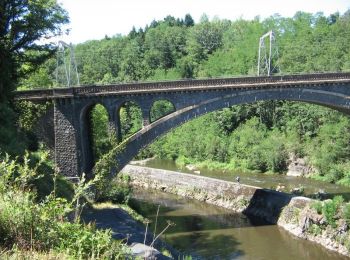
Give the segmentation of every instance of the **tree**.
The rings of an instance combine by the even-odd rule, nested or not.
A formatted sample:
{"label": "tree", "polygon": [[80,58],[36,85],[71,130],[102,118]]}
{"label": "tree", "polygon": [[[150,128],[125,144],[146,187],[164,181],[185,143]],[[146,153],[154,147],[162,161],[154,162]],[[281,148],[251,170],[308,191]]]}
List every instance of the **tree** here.
{"label": "tree", "polygon": [[0,3],[0,93],[0,101],[6,100],[14,89],[17,81],[21,77],[26,73],[33,71],[49,57],[54,53],[55,49],[52,43],[45,44],[39,41],[44,38],[47,39],[62,33],[61,26],[69,22],[67,12],[54,0],[38,0],[34,1],[22,0],[2,0]]}
{"label": "tree", "polygon": [[185,16],[184,23],[186,27],[189,27],[194,26],[194,21],[191,15],[190,14],[186,14]]}
{"label": "tree", "polygon": [[206,16],[202,16],[201,23],[191,28],[191,32],[189,35],[188,50],[189,54],[194,56],[197,61],[205,60],[205,59],[222,45],[222,41],[223,33],[224,29],[220,22],[209,22],[208,17]]}

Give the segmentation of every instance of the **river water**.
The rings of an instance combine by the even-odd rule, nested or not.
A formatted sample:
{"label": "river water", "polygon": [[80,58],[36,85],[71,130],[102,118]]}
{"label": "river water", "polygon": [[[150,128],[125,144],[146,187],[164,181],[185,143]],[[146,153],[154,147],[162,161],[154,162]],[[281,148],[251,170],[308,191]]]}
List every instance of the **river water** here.
{"label": "river water", "polygon": [[175,226],[171,226],[164,234],[162,238],[173,247],[179,251],[187,255],[191,255],[193,259],[267,259],[272,260],[276,259],[291,260],[301,259],[310,260],[321,260],[330,259],[334,260],[343,259],[349,259],[334,252],[330,251],[315,243],[297,238],[276,225],[271,225],[258,219],[249,218],[241,214],[233,213],[232,211],[197,201],[187,199],[177,196],[157,191],[143,190],[135,190],[132,202],[134,207],[138,212],[152,221],[150,229],[153,232],[156,219],[156,214],[159,204],[160,206],[157,228],[157,234],[163,230],[167,225],[167,221],[175,222]]}
{"label": "river water", "polygon": [[[135,199],[134,203],[139,213],[150,219],[154,225],[158,205],[160,205],[160,213],[157,228],[157,234],[166,226],[167,219],[177,224],[165,232],[163,239],[169,244],[179,251],[192,256],[193,259],[281,259],[285,260],[304,259],[316,260],[329,259],[349,259],[337,253],[330,251],[315,243],[297,238],[276,225],[271,225],[261,220],[248,217],[242,214],[233,213],[232,211],[197,201],[187,199],[170,194],[154,191],[137,190],[134,195]],[[225,180],[234,181],[236,176],[240,176],[241,183],[267,188],[275,187],[279,184],[286,186],[286,191],[301,185],[305,188],[305,196],[311,196],[322,190],[332,195],[342,195],[349,199],[350,189],[345,187],[309,179],[279,175],[269,175],[257,173],[234,173],[201,169],[201,175]],[[179,168],[172,160],[162,160],[154,159],[147,162],[144,166],[195,174],[187,169]]]}
{"label": "river water", "polygon": [[[225,172],[221,170],[216,170],[200,169],[200,175],[234,182],[238,175],[242,184],[252,185],[264,188],[270,188],[275,189],[279,184],[285,186],[284,192],[288,192],[292,189],[301,186],[304,188],[304,196],[313,197],[320,191],[323,191],[332,197],[336,195],[342,195],[346,200],[350,200],[350,189],[347,187],[306,178],[287,176],[283,174],[273,174],[251,173],[246,173],[242,172],[238,173],[229,172]],[[146,162],[144,166],[154,168],[176,171],[186,173],[194,174],[194,171],[191,171],[186,168],[182,168],[175,164],[175,162],[171,160],[157,159],[153,159]]]}

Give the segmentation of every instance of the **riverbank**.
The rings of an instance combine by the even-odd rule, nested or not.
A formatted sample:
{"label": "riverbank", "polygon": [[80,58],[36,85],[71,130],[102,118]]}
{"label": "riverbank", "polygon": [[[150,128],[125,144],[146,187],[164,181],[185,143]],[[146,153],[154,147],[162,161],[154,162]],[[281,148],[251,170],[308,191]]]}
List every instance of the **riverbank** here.
{"label": "riverbank", "polygon": [[147,232],[146,242],[144,246],[145,235],[146,231],[145,226],[141,223],[142,217],[137,218],[117,204],[107,203],[99,203],[101,204],[96,204],[84,210],[81,217],[83,222],[88,223],[94,223],[98,229],[110,230],[113,238],[124,242],[129,246],[131,254],[134,256],[144,257],[146,259],[153,259],[166,260],[170,258],[160,253],[163,250],[167,250],[174,257],[178,256],[178,253],[168,245],[161,240],[157,240],[155,243],[155,249],[149,246],[152,242],[153,238],[153,234]]}
{"label": "riverbank", "polygon": [[238,183],[225,181],[206,177],[138,166],[128,165],[123,169],[122,173],[130,175],[131,184],[139,187],[155,189],[194,199],[226,208],[238,212],[259,217],[274,224],[277,224],[298,237],[310,240],[320,244],[331,250],[333,250],[345,255],[349,256],[348,237],[349,229],[347,225],[340,228],[333,228],[329,225],[323,230],[321,227],[318,232],[313,232],[313,230],[317,213],[313,209],[313,205],[316,201],[308,198],[295,196],[289,194]]}
{"label": "riverbank", "polygon": [[193,174],[231,182],[234,181],[238,175],[240,178],[240,182],[248,185],[275,190],[280,186],[280,191],[290,193],[297,192],[302,193],[302,196],[318,199],[318,198],[322,197],[322,199],[330,198],[330,199],[337,195],[342,195],[346,201],[350,201],[350,191],[348,187],[341,185],[334,184],[310,178],[288,176],[285,174],[268,174],[253,172],[235,172],[202,168],[189,169],[186,167],[182,167],[172,160],[167,160],[155,158],[156,159],[149,160],[144,164],[140,165],[137,161],[130,164],[159,169],[163,169],[178,172]]}

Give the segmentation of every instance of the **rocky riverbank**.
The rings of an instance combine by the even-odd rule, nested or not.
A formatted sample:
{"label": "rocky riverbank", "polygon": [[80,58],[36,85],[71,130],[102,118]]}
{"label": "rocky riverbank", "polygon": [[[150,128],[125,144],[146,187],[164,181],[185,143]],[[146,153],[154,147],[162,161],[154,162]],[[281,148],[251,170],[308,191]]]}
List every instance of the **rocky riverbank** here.
{"label": "rocky riverbank", "polygon": [[167,249],[173,256],[177,256],[180,254],[161,240],[157,240],[155,244],[155,248],[148,246],[153,240],[153,234],[147,233],[146,245],[144,245],[145,232],[145,227],[128,214],[129,213],[118,206],[113,204],[101,204],[85,209],[82,215],[82,220],[87,223],[94,223],[98,229],[111,229],[112,237],[119,240],[123,240],[129,246],[131,255],[135,257],[137,256],[143,259],[154,259],[165,260],[170,259],[159,252],[163,249]]}
{"label": "rocky riverbank", "polygon": [[317,223],[322,222],[322,216],[318,214],[312,206],[316,201],[305,197],[295,196],[285,193],[242,184],[235,182],[231,182],[200,176],[138,166],[132,165],[128,165],[123,169],[122,173],[130,176],[130,183],[134,186],[155,189],[175,194],[219,206],[249,215],[257,216],[273,224],[277,224],[293,234],[301,238],[310,240],[320,244],[331,250],[336,251],[344,255],[350,256],[347,245],[349,240],[349,227],[341,224],[341,228],[333,228],[330,226],[323,230],[315,233],[313,229]]}

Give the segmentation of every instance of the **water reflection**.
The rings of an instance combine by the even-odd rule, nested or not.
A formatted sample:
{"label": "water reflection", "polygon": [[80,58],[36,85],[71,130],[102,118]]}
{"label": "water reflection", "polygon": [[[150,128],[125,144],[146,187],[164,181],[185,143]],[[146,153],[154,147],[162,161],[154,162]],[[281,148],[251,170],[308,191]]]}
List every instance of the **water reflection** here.
{"label": "water reflection", "polygon": [[[133,203],[138,212],[152,220],[154,226],[158,204],[160,206],[160,212],[158,220],[157,234],[166,226],[167,219],[173,222],[177,225],[172,227],[165,233],[164,238],[166,242],[182,252],[192,255],[193,259],[284,259],[288,260],[301,259],[349,259],[336,253],[329,251],[314,243],[297,238],[280,228],[274,225],[270,225],[258,219],[251,219],[241,214],[237,214],[225,209],[203,203],[198,201],[185,199],[174,195],[153,191],[135,190]],[[151,224],[151,231],[153,227]]]}

